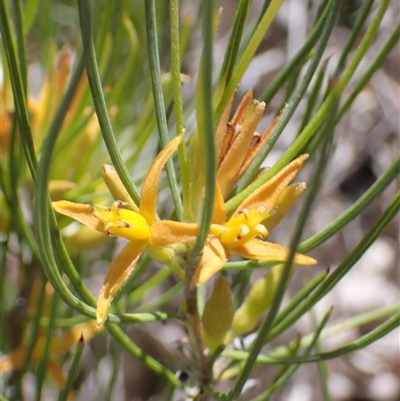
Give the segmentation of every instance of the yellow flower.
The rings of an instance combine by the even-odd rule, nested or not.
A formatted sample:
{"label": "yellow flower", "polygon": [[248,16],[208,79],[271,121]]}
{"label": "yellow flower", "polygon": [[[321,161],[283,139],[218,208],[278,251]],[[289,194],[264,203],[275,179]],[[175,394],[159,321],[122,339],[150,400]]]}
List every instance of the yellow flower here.
{"label": "yellow flower", "polygon": [[156,221],[156,205],[159,179],[164,165],[182,140],[182,134],[169,143],[160,153],[152,163],[142,185],[141,199],[138,212],[123,208],[124,202],[116,202],[111,208],[100,206],[74,203],[66,201],[52,202],[53,208],[58,212],[74,219],[109,236],[117,236],[125,238],[130,241],[113,260],[100,292],[97,303],[97,326],[102,326],[106,319],[108,310],[113,298],[132,272],[142,253],[147,250],[151,256],[170,266],[179,278],[183,279],[183,273],[175,259],[175,251],[169,246],[192,241],[196,236],[199,225],[166,220]]}
{"label": "yellow flower", "polygon": [[[229,260],[231,254],[236,254],[248,259],[264,261],[282,262],[286,260],[289,254],[289,249],[279,244],[263,241],[306,189],[306,183],[289,184],[295,177],[309,155],[305,154],[297,158],[245,199],[228,220],[227,218],[223,195],[218,184],[213,217],[210,231],[201,261],[191,282],[192,288],[205,282],[214,274],[223,268],[224,264]],[[158,241],[161,244],[169,238],[179,234],[179,227],[163,225],[163,231],[156,228]],[[308,265],[316,264],[316,260],[310,257],[296,253],[294,263]]]}
{"label": "yellow flower", "polygon": [[[243,201],[230,218],[226,220],[226,211],[222,193],[218,189],[214,210],[213,223],[210,228],[210,234],[202,258],[191,283],[192,288],[207,281],[212,275],[221,269],[228,260],[231,254],[237,254],[247,259],[278,262],[285,261],[289,254],[289,249],[281,245],[264,241],[270,231],[279,221],[305,189],[305,183],[288,186],[298,172],[308,155],[302,155],[293,161]],[[316,259],[297,253],[293,262],[300,264],[310,265],[316,263]]]}

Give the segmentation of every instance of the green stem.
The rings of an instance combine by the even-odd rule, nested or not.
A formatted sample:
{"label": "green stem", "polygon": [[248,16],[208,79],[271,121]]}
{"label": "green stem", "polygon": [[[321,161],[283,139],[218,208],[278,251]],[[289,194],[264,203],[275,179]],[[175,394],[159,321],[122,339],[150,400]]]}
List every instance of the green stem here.
{"label": "green stem", "polygon": [[231,400],[236,399],[240,394],[245,383],[264,344],[264,341],[270,331],[284,295],[285,290],[291,274],[295,252],[301,237],[302,232],[311,209],[318,190],[321,186],[323,174],[329,158],[330,148],[335,127],[333,122],[337,108],[333,108],[326,123],[325,132],[326,130],[326,138],[322,146],[320,157],[313,176],[311,187],[308,191],[304,206],[301,212],[290,243],[290,252],[287,261],[286,261],[277,286],[270,309],[267,316],[261,325],[256,339],[252,345],[248,356],[231,392]]}
{"label": "green stem", "polygon": [[[147,0],[145,3],[146,27],[148,50],[148,54],[150,67],[152,88],[156,116],[161,145],[163,148],[169,143],[169,136],[163,92],[161,82],[161,74],[158,50],[157,29],[155,4],[155,0]],[[166,164],[166,168],[168,180],[176,213],[179,221],[183,221],[183,207],[176,175],[174,168],[172,158]]]}
{"label": "green stem", "polygon": [[17,42],[18,56],[19,65],[23,87],[25,97],[27,97],[27,62],[25,48],[25,44],[23,28],[22,13],[22,4],[21,0],[14,0],[13,4],[14,8],[14,16],[16,35]]}
{"label": "green stem", "polygon": [[338,76],[343,69],[344,69],[347,57],[353,47],[358,36],[365,22],[369,15],[372,6],[375,0],[367,0],[364,5],[354,25],[351,30],[348,40],[343,48],[340,58],[338,62],[336,70],[334,75]]}
{"label": "green stem", "polygon": [[395,196],[392,200],[387,208],[373,226],[354,249],[329,277],[324,281],[321,284],[304,302],[295,307],[287,317],[273,328],[269,335],[270,339],[274,338],[290,326],[324,296],[341,280],[360,258],[381,233],[386,226],[394,217],[398,212],[400,208],[400,192]]}
{"label": "green stem", "polygon": [[[302,364],[293,364],[288,367],[281,376],[270,385],[267,390],[263,392],[260,396],[254,398],[250,401],[265,401],[269,400],[273,393],[283,386],[293,375]],[[312,340],[305,350],[303,356],[308,356],[316,345],[318,344],[318,340],[320,336],[323,329],[327,323],[332,313],[333,308],[329,308],[324,317],[319,325],[314,332]]]}
{"label": "green stem", "polygon": [[44,337],[44,348],[41,354],[41,359],[36,371],[37,378],[36,385],[36,401],[40,401],[42,397],[42,390],[44,382],[46,377],[48,361],[51,354],[51,347],[54,335],[55,321],[57,311],[58,303],[58,294],[54,293],[50,301],[50,305],[49,323],[47,327],[46,334]]}
{"label": "green stem", "polygon": [[360,77],[351,93],[345,100],[341,106],[338,113],[337,118],[338,123],[349,108],[355,99],[362,90],[370,81],[373,75],[386,59],[388,55],[393,48],[398,43],[400,36],[400,22],[391,33],[389,37],[383,46],[382,46],[377,55],[365,73]]}
{"label": "green stem", "polygon": [[198,131],[202,151],[204,152],[205,164],[205,180],[204,199],[200,222],[199,232],[195,243],[190,252],[190,257],[193,261],[198,257],[203,249],[209,230],[212,218],[215,197],[216,175],[216,147],[214,135],[214,123],[212,105],[212,79],[213,57],[213,4],[210,0],[209,2],[204,3],[203,28],[203,51],[196,93],[197,95],[196,104]]}
{"label": "green stem", "polygon": [[299,252],[306,253],[323,243],[356,217],[362,213],[390,184],[398,175],[400,172],[400,157],[396,158],[388,168],[374,183],[360,198],[343,213],[335,219],[321,231],[300,244],[298,250]]}
{"label": "green stem", "polygon": [[106,146],[113,164],[121,180],[127,191],[135,203],[139,205],[139,194],[124,163],[115,138],[108,113],[100,79],[95,50],[92,35],[92,17],[89,0],[78,0],[78,7],[83,46],[83,52],[85,56],[85,64],[93,102],[103,137]]}
{"label": "green stem", "polygon": [[318,41],[326,23],[326,19],[330,7],[325,7],[317,22],[303,45],[292,59],[287,63],[283,67],[267,88],[260,98],[263,101],[268,105],[277,92],[280,90],[284,83],[291,75],[291,71],[299,65],[303,64],[311,52],[314,45]]}
{"label": "green stem", "polygon": [[218,121],[229,100],[232,96],[244,74],[257,49],[264,37],[280,7],[282,0],[272,0],[252,36],[240,60],[239,61],[225,90],[222,98],[217,108],[216,114],[216,118]]}
{"label": "green stem", "polygon": [[[383,320],[385,318],[393,315],[399,312],[400,307],[399,303],[379,308],[375,310],[362,313],[334,323],[322,331],[320,338],[324,339],[342,332],[345,330],[350,330],[354,328],[358,328],[364,325],[369,325],[374,322]],[[257,362],[259,364],[275,364],[276,359],[285,357],[286,358],[288,354],[288,350],[286,345],[282,345],[272,350],[266,355],[259,355]],[[247,352],[243,351],[225,350],[222,355],[237,361],[245,360],[247,356]],[[313,333],[310,333],[302,338],[301,343],[301,347],[306,347],[312,341]]]}
{"label": "green stem", "polygon": [[233,72],[239,51],[241,41],[246,20],[251,4],[251,0],[240,0],[237,6],[235,16],[232,27],[231,35],[230,35],[228,44],[220,74],[220,84],[223,83],[223,89],[229,83],[231,76]]}
{"label": "green stem", "polygon": [[400,326],[400,312],[398,312],[376,328],[349,344],[333,351],[301,357],[293,358],[272,358],[273,363],[281,364],[306,363],[313,363],[325,360],[333,359],[352,353],[369,345],[375,342],[386,335],[391,331]]}
{"label": "green stem", "polygon": [[[326,20],[315,53],[311,60],[310,64],[303,78],[301,83],[289,101],[287,109],[271,134],[266,144],[257,155],[248,169],[240,181],[238,188],[239,194],[226,203],[227,212],[233,211],[249,194],[253,192],[280,170],[283,167],[290,162],[288,159],[284,165],[282,162],[283,155],[276,164],[264,174],[252,182],[254,175],[278,139],[280,135],[294,113],[304,96],[305,92],[313,77],[323,55],[332,31],[340,5],[340,1],[336,0],[331,0],[328,9]],[[278,170],[277,165],[280,166]]]}
{"label": "green stem", "polygon": [[73,387],[74,382],[79,372],[79,365],[83,350],[84,346],[84,339],[82,335],[79,339],[74,351],[71,363],[67,374],[65,383],[62,389],[59,394],[57,401],[67,401],[69,395]]}
{"label": "green stem", "polygon": [[139,348],[123,331],[120,327],[116,325],[111,323],[107,319],[106,327],[110,334],[128,351],[137,359],[150,369],[164,378],[171,384],[175,387],[182,387],[182,384],[172,371],[163,366],[157,361]]}
{"label": "green stem", "polygon": [[[279,161],[264,174],[226,204],[227,210],[232,211],[251,193],[257,188],[264,183],[279,171],[293,159],[314,134],[324,120],[337,96],[341,94],[350,80],[365,54],[368,50],[379,27],[382,19],[391,0],[381,0],[375,17],[371,23],[352,59],[343,73],[335,87],[335,91],[328,96],[317,112],[314,117],[279,160]],[[274,131],[276,131],[281,122],[280,122]],[[334,5],[339,4],[337,0]]]}
{"label": "green stem", "polygon": [[0,26],[6,58],[10,75],[10,79],[13,93],[18,124],[24,151],[30,173],[34,181],[35,178],[37,161],[36,157],[33,139],[30,127],[29,116],[23,82],[17,59],[12,36],[9,13],[5,0],[0,0],[0,14],[2,17],[2,23]]}
{"label": "green stem", "polygon": [[[174,106],[176,130],[176,135],[179,135],[184,129],[183,105],[181,87],[181,80],[180,39],[179,16],[179,0],[170,0],[170,7],[171,33],[171,64],[172,86],[174,102]],[[183,205],[183,218],[187,220],[185,215],[189,212],[187,210],[189,191],[189,179],[185,143],[182,141],[178,148],[178,151],[180,166],[182,189]]]}

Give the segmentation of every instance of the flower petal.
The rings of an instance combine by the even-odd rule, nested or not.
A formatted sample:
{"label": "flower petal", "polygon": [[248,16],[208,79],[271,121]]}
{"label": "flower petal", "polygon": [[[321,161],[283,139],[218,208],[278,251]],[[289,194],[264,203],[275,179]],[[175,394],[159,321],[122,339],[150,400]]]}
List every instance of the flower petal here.
{"label": "flower petal", "polygon": [[94,215],[94,211],[92,205],[86,204],[75,203],[63,200],[62,201],[52,202],[52,208],[59,213],[69,217],[76,220],[85,225],[103,233],[107,235],[107,231],[106,231],[103,223]]}
{"label": "flower petal", "polygon": [[225,223],[226,219],[226,212],[224,199],[220,188],[218,184],[216,186],[216,191],[214,207],[212,221],[215,224],[219,224],[223,225]]}
{"label": "flower petal", "polygon": [[[260,240],[254,239],[242,245],[235,247],[235,252],[244,258],[257,260],[270,261],[282,262],[286,261],[290,251],[289,249],[281,245]],[[303,254],[295,253],[294,263],[305,265],[312,265],[318,262],[314,259]]]}
{"label": "flower petal", "polygon": [[[225,125],[223,138],[217,138],[218,148],[218,165],[219,167],[228,150],[232,143],[233,138],[235,133],[235,127],[242,124],[246,116],[253,98],[253,90],[250,88],[242,99],[230,123]],[[221,121],[225,115],[221,116]],[[224,112],[225,113],[229,105],[228,105]],[[233,101],[233,95],[231,101]]]}
{"label": "flower petal", "polygon": [[253,141],[253,134],[263,114],[265,107],[265,102],[258,102],[254,104],[254,110],[250,109],[249,114],[246,118],[242,126],[238,128],[239,132],[234,137],[218,169],[217,179],[224,197],[228,196],[236,182],[238,178],[238,172],[239,172]]}
{"label": "flower petal", "polygon": [[303,154],[289,164],[245,199],[241,205],[237,208],[233,215],[234,216],[244,209],[253,209],[262,206],[267,208],[267,210],[272,210],[281,194],[283,191],[295,177],[305,161],[308,157],[308,154]]}
{"label": "flower petal", "polygon": [[219,239],[214,237],[215,238],[211,238],[204,248],[203,255],[200,263],[190,284],[191,288],[193,288],[205,282],[214,274],[218,271],[222,269],[229,257],[229,253],[227,249],[222,245]]}
{"label": "flower petal", "polygon": [[233,95],[224,110],[219,121],[216,132],[217,146],[217,150],[218,158],[217,160],[219,165],[224,156],[226,152],[226,145],[225,144],[227,132],[227,126],[229,119],[232,107],[234,97]]}
{"label": "flower petal", "polygon": [[182,140],[183,136],[183,132],[166,145],[166,146],[157,156],[152,163],[143,182],[141,194],[140,208],[140,212],[145,218],[148,223],[151,224],[155,221],[158,186],[162,170],[165,164]]}
{"label": "flower petal", "polygon": [[270,233],[275,228],[285,215],[292,207],[297,200],[299,199],[306,189],[306,183],[296,183],[291,185],[284,189],[273,209],[271,215],[262,223]]}
{"label": "flower petal", "polygon": [[175,221],[165,220],[161,220],[161,221],[154,223],[151,228],[151,234],[149,240],[150,245],[156,247],[161,247],[174,244],[181,243],[185,243],[196,239],[198,232],[198,225],[190,223],[184,223]]}
{"label": "flower petal", "polygon": [[247,154],[242,166],[238,174],[237,180],[239,180],[244,174],[266,141],[269,137],[271,133],[278,123],[283,115],[287,108],[287,103],[284,108],[278,114],[273,121],[267,128],[259,137],[257,141],[251,148]]}
{"label": "flower petal", "polygon": [[97,327],[100,328],[104,323],[107,317],[107,313],[112,300],[115,295],[122,286],[133,270],[141,254],[146,247],[147,241],[140,241],[138,240],[129,242],[117,256],[113,260],[110,267],[99,295],[97,302]]}

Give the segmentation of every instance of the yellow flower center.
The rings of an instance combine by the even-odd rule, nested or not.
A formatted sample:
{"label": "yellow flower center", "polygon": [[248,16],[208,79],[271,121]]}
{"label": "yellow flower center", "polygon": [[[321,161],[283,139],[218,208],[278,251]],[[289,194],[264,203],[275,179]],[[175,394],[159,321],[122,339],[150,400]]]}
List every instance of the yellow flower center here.
{"label": "yellow flower center", "polygon": [[211,225],[211,232],[220,239],[221,243],[228,248],[239,246],[257,237],[265,238],[268,234],[267,229],[260,223],[270,216],[270,214],[264,206],[261,206],[256,209],[251,210],[243,209],[238,214],[227,221],[223,226],[219,225]]}
{"label": "yellow flower center", "polygon": [[144,240],[150,238],[150,227],[144,217],[140,214],[133,211],[121,208],[117,206],[113,206],[110,208],[101,208],[97,206],[93,206],[94,209],[93,214],[104,224],[104,228],[109,235],[124,237],[129,240]]}

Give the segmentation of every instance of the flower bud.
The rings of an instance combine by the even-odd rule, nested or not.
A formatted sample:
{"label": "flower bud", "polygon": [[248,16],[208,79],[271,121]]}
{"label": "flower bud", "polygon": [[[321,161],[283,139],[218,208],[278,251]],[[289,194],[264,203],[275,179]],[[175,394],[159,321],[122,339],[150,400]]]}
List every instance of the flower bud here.
{"label": "flower bud", "polygon": [[103,167],[102,172],[103,178],[107,186],[115,200],[118,200],[126,203],[131,210],[138,212],[139,210],[138,206],[137,206],[128,193],[121,180],[118,174],[113,166],[106,164]]}
{"label": "flower bud", "polygon": [[231,341],[238,336],[249,332],[253,330],[261,316],[270,306],[280,277],[283,265],[278,265],[266,271],[268,272],[256,281],[250,290],[244,302],[234,315],[231,332],[229,336],[229,341]]}
{"label": "flower bud", "polygon": [[221,275],[216,281],[211,295],[205,306],[202,318],[203,330],[203,341],[212,352],[223,343],[226,335],[231,326],[234,313],[234,308],[231,291],[228,281],[224,278]]}

